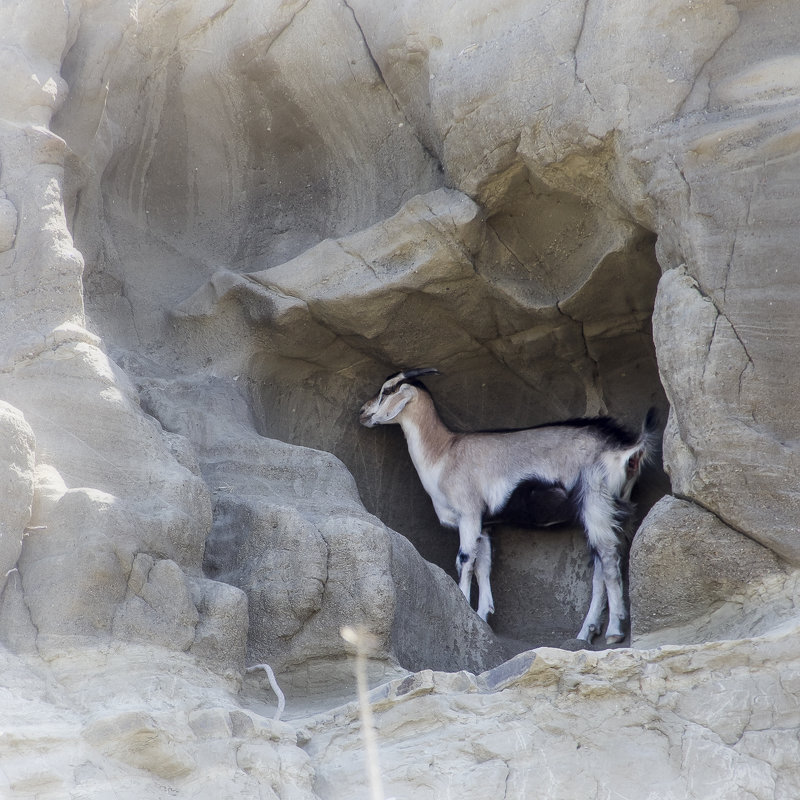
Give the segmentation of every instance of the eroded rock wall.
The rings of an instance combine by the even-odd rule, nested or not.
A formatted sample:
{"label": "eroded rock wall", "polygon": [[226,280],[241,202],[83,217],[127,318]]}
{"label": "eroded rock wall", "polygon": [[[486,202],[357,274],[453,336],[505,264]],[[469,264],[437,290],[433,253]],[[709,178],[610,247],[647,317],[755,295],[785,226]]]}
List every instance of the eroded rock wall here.
{"label": "eroded rock wall", "polygon": [[[277,670],[315,658],[342,661],[347,653],[338,628],[362,622],[383,637],[381,655],[395,659],[391,636],[403,640],[403,624],[396,625],[392,567],[413,575],[414,550],[392,549],[390,532],[363,510],[345,470],[335,458],[263,439],[254,430],[232,370],[246,364],[257,344],[175,327],[170,311],[203,282],[216,260],[239,263],[248,249],[263,250],[247,232],[262,230],[250,215],[266,211],[258,195],[276,197],[257,175],[283,182],[276,169],[249,162],[264,150],[240,126],[267,101],[251,97],[252,77],[270,75],[283,94],[301,77],[292,58],[327,25],[341,28],[340,46],[359,54],[360,66],[320,56],[319,85],[302,81],[292,92],[312,91],[318,111],[324,98],[332,117],[343,112],[325,82],[338,83],[345,72],[355,102],[364,104],[361,135],[350,145],[325,122],[317,134],[285,104],[275,134],[288,150],[267,155],[293,170],[291,154],[328,173],[315,188],[331,202],[343,191],[352,205],[330,229],[315,226],[334,217],[318,205],[302,223],[281,247],[294,251],[330,232],[353,230],[389,212],[412,189],[437,185],[435,164],[406,128],[385,88],[366,103],[375,72],[352,20],[323,3],[307,24],[290,25],[304,4],[275,7],[261,38],[247,42],[255,9],[245,4],[165,9],[121,3],[65,6],[56,15],[58,33],[35,44],[25,39],[42,20],[32,11],[9,6],[5,30],[19,36],[3,52],[21,74],[35,62],[37,73],[8,98],[2,156],[8,309],[2,380],[9,440],[10,529],[3,539],[4,575],[12,575],[0,613],[7,642],[38,652],[114,639],[144,641],[202,656],[218,669],[241,671],[246,660],[273,661]],[[432,567],[428,585],[442,610],[457,602],[435,660],[439,667],[481,669],[502,659],[505,650],[459,600],[456,588]],[[254,540],[244,549],[267,550],[257,588],[203,562],[207,540],[237,538],[266,525],[280,534],[272,544]],[[395,171],[408,188],[389,193],[370,170]],[[371,164],[355,181],[372,194],[345,188],[353,160]],[[331,519],[327,499],[341,495],[344,486],[349,512]],[[306,564],[313,589],[304,602],[295,577]],[[226,123],[210,139],[202,135],[200,119],[213,130],[215,113]],[[219,176],[227,172],[242,181],[217,194]],[[220,96],[226,68],[242,80]],[[271,121],[259,115],[251,134],[268,135]],[[221,71],[203,66],[209,53],[228,65]],[[392,166],[366,156],[382,146]],[[318,543],[318,559],[306,554],[307,536]],[[281,615],[297,616],[296,630],[286,631]],[[260,468],[267,481],[252,487],[247,481]],[[220,347],[227,355],[220,369],[211,355]],[[205,103],[193,101],[200,80]],[[220,152],[220,136],[234,147]],[[323,600],[324,589],[343,585]],[[186,190],[204,200],[189,203]]]}
{"label": "eroded rock wall", "polygon": [[[457,544],[440,531],[395,430],[361,431],[355,412],[388,373],[403,365],[436,365],[446,374],[431,385],[444,417],[456,427],[505,427],[608,411],[635,427],[651,403],[665,411],[664,475],[655,464],[640,483],[640,514],[653,506],[634,544],[630,569],[635,644],[670,646],[661,651],[526,656],[478,679],[466,674],[404,676],[374,696],[389,785],[398,795],[454,787],[476,795],[518,793],[547,773],[551,796],[573,796],[576,773],[587,791],[653,788],[664,797],[712,797],[731,788],[758,798],[796,797],[795,616],[798,554],[796,308],[797,6],[788,0],[771,3],[672,0],[647,10],[627,2],[461,4],[222,0],[172,3],[28,0],[0,8],[0,53],[6,77],[0,90],[0,418],[4,516],[0,534],[0,624],[11,735],[0,742],[3,789],[12,796],[103,795],[126,784],[134,796],[191,796],[201,787],[219,796],[336,797],[360,784],[354,707],[287,726],[265,722],[277,705],[267,684],[241,672],[246,662],[273,661],[290,696],[290,713],[350,698],[354,687],[339,625],[362,623],[379,636],[371,680],[426,667],[477,672],[502,660],[506,647],[470,612],[449,576]],[[495,631],[520,646],[563,639],[578,628],[587,593],[580,531],[538,537],[509,530],[497,539]],[[646,775],[609,748],[608,725],[649,751]]]}

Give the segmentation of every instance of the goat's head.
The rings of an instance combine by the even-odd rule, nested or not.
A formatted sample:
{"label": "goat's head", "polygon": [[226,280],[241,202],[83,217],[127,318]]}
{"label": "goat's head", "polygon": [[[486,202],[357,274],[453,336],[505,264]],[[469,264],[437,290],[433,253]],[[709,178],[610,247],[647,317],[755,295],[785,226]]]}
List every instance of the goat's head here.
{"label": "goat's head", "polygon": [[378,394],[363,405],[360,412],[360,423],[367,427],[396,422],[396,418],[417,393],[419,388],[410,382],[421,375],[432,374],[440,374],[436,368],[416,368],[402,371],[393,375],[386,379]]}

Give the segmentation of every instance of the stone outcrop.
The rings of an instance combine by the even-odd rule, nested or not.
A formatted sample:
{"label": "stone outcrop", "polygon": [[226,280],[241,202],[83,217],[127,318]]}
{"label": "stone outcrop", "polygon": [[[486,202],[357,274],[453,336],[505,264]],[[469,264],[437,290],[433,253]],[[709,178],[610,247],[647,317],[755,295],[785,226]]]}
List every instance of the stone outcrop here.
{"label": "stone outcrop", "polygon": [[743,534],[737,534],[717,518],[686,501],[667,496],[653,507],[637,533],[630,556],[632,626],[635,633],[634,642],[639,648],[662,642],[701,642],[724,638],[743,638],[761,635],[794,619],[796,612],[793,600],[798,572],[789,568],[779,557]]}
{"label": "stone outcrop", "polygon": [[[523,654],[499,668],[479,676],[425,672],[389,683],[371,693],[385,797],[411,796],[426,800],[457,793],[469,797],[545,797],[566,800],[580,796],[628,796],[728,798],[732,797],[791,798],[800,788],[792,762],[797,752],[797,625],[778,637],[691,647],[575,654],[546,648]],[[316,717],[300,734],[317,769],[316,790],[324,798],[370,797],[366,774],[355,774],[354,765],[365,762],[356,704]],[[759,695],[751,693],[758,674]]]}
{"label": "stone outcrop", "polygon": [[[506,651],[483,622],[468,609],[454,583],[438,567],[422,560],[410,544],[363,509],[353,478],[340,461],[328,453],[266,439],[245,423],[250,418],[244,398],[225,381],[197,382],[152,378],[141,379],[142,404],[174,435],[182,435],[193,443],[201,472],[214,497],[214,521],[205,546],[204,570],[218,590],[235,586],[245,593],[249,617],[247,663],[266,663],[297,688],[331,689],[353,677],[340,629],[347,625],[368,630],[379,644],[373,657],[398,662],[407,669],[420,669],[432,664],[438,669],[479,671],[502,660]],[[229,411],[225,422],[217,416],[223,407]]]}
{"label": "stone outcrop", "polygon": [[[26,0],[0,7],[0,471],[4,514],[0,526],[1,793],[5,796],[261,797],[297,800],[366,796],[353,673],[340,626],[366,627],[376,643],[368,665],[383,773],[389,795],[486,797],[654,792],[657,797],[797,797],[797,590],[800,561],[796,342],[797,26],[797,4],[670,0],[648,10],[630,2],[376,3],[365,0],[178,0],[172,3]],[[440,530],[396,429],[359,429],[356,410],[389,372],[414,364],[443,370],[430,384],[444,418],[455,427],[510,427],[607,412],[635,428],[651,404],[665,416],[663,464],[650,464],[635,495],[643,521],[630,556],[632,650],[513,652],[570,638],[578,627],[589,594],[581,531],[497,534],[493,631],[472,613],[452,581],[456,536]],[[283,723],[272,718],[280,702],[255,662],[272,665],[288,695]]]}

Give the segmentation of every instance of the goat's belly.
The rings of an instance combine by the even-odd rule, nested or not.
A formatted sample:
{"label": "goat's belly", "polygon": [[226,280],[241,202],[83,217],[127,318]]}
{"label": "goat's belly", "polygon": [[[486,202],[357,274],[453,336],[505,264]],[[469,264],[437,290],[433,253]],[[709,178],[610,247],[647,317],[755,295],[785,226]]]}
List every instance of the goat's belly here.
{"label": "goat's belly", "polygon": [[561,525],[574,522],[577,517],[578,505],[574,489],[571,493],[561,483],[554,483],[538,479],[527,479],[516,486],[502,507],[491,513],[487,513],[484,519],[484,524],[505,524],[528,528],[537,528]]}

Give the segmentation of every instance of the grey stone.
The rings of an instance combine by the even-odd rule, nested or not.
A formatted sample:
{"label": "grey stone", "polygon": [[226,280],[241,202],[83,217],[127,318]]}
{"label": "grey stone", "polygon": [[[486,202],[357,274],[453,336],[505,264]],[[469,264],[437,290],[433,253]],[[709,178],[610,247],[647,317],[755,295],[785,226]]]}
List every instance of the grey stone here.
{"label": "grey stone", "polygon": [[125,640],[150,640],[163,646],[186,651],[195,640],[195,628],[199,620],[199,614],[193,602],[184,574],[176,563],[167,559],[156,560],[145,554],[137,554],[133,562],[128,584],[128,595],[116,612],[113,624],[115,636]]}
{"label": "grey stone", "polygon": [[6,198],[0,195],[0,252],[4,252],[10,249],[13,245],[16,233],[18,218],[17,210],[13,203]]}
{"label": "grey stone", "polygon": [[[435,566],[425,562],[408,542],[367,512],[361,503],[352,477],[337,458],[329,454],[261,437],[253,430],[245,400],[230,383],[181,381],[141,378],[142,395],[147,408],[169,429],[193,442],[201,472],[214,493],[214,523],[205,549],[205,571],[210,577],[239,588],[247,596],[247,663],[268,663],[278,673],[298,672],[291,680],[295,691],[307,691],[309,686],[336,688],[342,671],[352,674],[340,630],[344,625],[365,627],[378,641],[377,657],[390,658],[406,668],[470,669],[480,671],[503,660],[505,648],[467,606],[455,583]],[[307,663],[316,664],[315,677],[300,677]],[[219,409],[228,408],[227,424],[218,424]]]}
{"label": "grey stone", "polygon": [[[379,646],[368,664],[374,708],[386,793],[398,797],[654,794],[667,798],[797,798],[798,547],[797,194],[797,4],[666,0],[645,12],[635,2],[424,2],[196,0],[89,3],[31,1],[0,6],[3,80],[0,86],[0,385],[7,479],[0,565],[8,574],[0,599],[1,650],[4,735],[0,740],[3,796],[266,797],[293,800],[367,796],[352,665],[337,632],[344,620],[378,631]],[[635,428],[650,404],[665,412],[664,472],[652,464],[636,495],[642,515],[664,494],[634,543],[631,582],[635,648],[599,652],[541,648],[498,669],[490,692],[473,674],[510,652],[573,635],[586,587],[580,532],[496,535],[497,638],[468,610],[452,580],[455,536],[440,530],[396,432],[360,430],[355,412],[388,373],[407,365],[439,366],[445,374],[430,385],[448,423],[464,428],[521,426],[583,414],[612,413]],[[241,679],[246,647],[281,666],[291,723],[259,722],[275,706],[262,679]]]}
{"label": "grey stone", "polygon": [[691,643],[723,638],[739,638],[762,635],[795,617],[794,587],[799,575],[769,549],[726,525],[710,512],[684,500],[666,496],[653,507],[636,535],[631,552],[631,577],[632,641],[638,647],[651,647],[665,643]]}
{"label": "grey stone", "polygon": [[34,490],[35,438],[32,430],[20,411],[7,403],[0,401],[0,495],[3,505],[0,515],[0,593],[5,585],[9,575],[14,570],[21,551],[24,533],[30,522]]}

